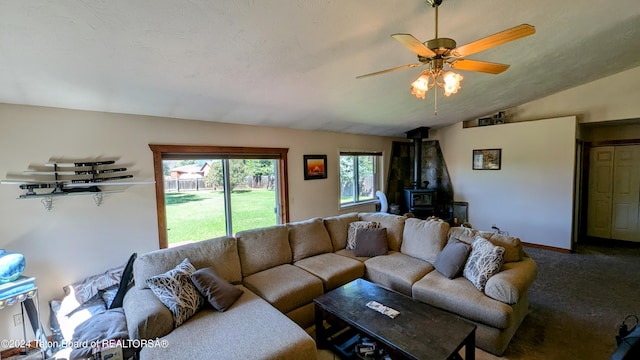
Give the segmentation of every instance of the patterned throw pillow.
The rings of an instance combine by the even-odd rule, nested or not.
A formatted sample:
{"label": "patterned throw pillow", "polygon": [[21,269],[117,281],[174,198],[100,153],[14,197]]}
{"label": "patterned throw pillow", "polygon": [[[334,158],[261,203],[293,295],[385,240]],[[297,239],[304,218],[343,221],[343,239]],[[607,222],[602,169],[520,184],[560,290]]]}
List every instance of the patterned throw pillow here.
{"label": "patterned throw pillow", "polygon": [[196,270],[188,259],[184,259],[179,265],[163,274],[157,275],[151,278],[146,281],[149,287],[158,298],[171,312],[173,316],[175,327],[179,326],[195,314],[201,308],[204,303],[204,299],[192,282],[190,277]]}
{"label": "patterned throw pillow", "polygon": [[354,221],[349,224],[346,249],[350,250],[354,250],[356,246],[356,236],[357,230],[363,228],[374,229],[379,228],[379,222],[358,221]]}
{"label": "patterned throw pillow", "polygon": [[487,240],[478,235],[471,245],[472,249],[463,271],[463,276],[473,283],[477,290],[484,291],[485,286],[490,277],[499,272],[503,264],[505,248],[499,246],[495,246]]}

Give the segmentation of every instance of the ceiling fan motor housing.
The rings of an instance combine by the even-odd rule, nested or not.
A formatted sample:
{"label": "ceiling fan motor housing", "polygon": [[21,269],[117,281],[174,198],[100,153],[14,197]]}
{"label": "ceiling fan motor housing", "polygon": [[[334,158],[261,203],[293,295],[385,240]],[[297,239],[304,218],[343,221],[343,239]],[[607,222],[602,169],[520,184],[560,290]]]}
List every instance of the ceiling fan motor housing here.
{"label": "ceiling fan motor housing", "polygon": [[453,39],[447,38],[439,38],[435,39],[429,40],[423,44],[427,47],[432,50],[439,55],[443,55],[451,50],[456,48],[456,43]]}

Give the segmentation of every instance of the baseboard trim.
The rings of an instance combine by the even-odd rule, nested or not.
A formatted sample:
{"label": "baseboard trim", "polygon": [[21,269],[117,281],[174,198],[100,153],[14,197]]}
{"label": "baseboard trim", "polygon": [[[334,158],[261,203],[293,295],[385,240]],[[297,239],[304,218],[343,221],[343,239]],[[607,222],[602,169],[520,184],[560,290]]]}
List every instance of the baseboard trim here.
{"label": "baseboard trim", "polygon": [[574,251],[573,250],[555,247],[544,245],[522,242],[523,247],[524,246],[541,249],[553,251],[563,253],[571,253]]}

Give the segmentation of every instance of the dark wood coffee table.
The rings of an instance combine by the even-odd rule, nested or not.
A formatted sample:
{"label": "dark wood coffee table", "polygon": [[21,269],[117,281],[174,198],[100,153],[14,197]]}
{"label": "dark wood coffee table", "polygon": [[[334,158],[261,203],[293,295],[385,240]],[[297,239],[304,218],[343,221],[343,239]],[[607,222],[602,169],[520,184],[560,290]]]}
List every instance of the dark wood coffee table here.
{"label": "dark wood coffee table", "polygon": [[[386,289],[362,279],[358,279],[314,299],[315,307],[316,341],[319,348],[329,347],[328,339],[331,335],[331,331],[324,327],[325,312],[343,321],[351,327],[382,343],[385,347],[407,359],[447,360],[452,358],[465,346],[465,360],[475,360],[475,335],[476,325],[449,313],[420,302],[401,294]],[[370,301],[375,301],[401,312],[397,317],[391,318],[365,306]]]}

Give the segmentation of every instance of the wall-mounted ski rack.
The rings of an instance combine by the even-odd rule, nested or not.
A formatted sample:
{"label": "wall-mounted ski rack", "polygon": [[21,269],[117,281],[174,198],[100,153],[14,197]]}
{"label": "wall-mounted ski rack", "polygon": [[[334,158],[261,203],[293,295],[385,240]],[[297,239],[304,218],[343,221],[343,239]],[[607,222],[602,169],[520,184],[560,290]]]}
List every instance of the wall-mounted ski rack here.
{"label": "wall-mounted ski rack", "polygon": [[[46,210],[51,210],[54,197],[73,195],[92,195],[96,206],[100,206],[103,201],[103,193],[119,192],[123,190],[103,191],[99,186],[120,186],[142,184],[153,184],[155,181],[120,181],[134,177],[130,174],[125,174],[127,167],[115,167],[115,160],[102,160],[100,161],[53,162],[44,164],[46,170],[26,170],[25,175],[36,177],[53,176],[53,180],[42,180],[38,179],[26,180],[3,180],[2,184],[18,184],[21,189],[26,190],[24,194],[20,195],[18,199],[41,198],[41,202]],[[51,189],[51,191],[42,191],[42,189]]]}

